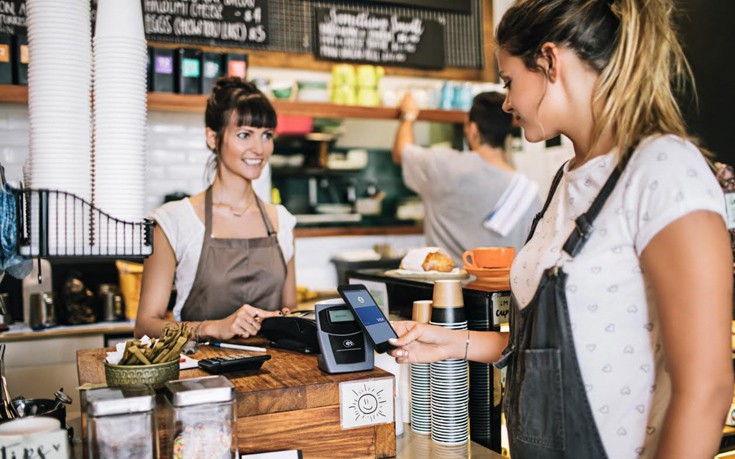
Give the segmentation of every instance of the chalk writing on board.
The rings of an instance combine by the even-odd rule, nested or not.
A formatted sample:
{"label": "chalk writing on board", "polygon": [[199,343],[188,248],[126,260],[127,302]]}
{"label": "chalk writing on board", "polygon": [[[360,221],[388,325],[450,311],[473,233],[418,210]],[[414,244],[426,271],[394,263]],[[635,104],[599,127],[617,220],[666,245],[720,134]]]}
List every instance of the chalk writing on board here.
{"label": "chalk writing on board", "polygon": [[25,0],[0,0],[0,33],[9,34],[26,34],[26,9]]}
{"label": "chalk writing on board", "polygon": [[231,46],[254,44],[266,44],[268,40],[268,27],[267,0],[142,0],[145,31],[148,40],[157,41],[208,44]]}
{"label": "chalk writing on board", "polygon": [[442,68],[444,64],[443,25],[436,21],[406,16],[376,14],[364,11],[346,11],[333,8],[315,8],[316,55],[324,59],[414,66],[428,68]]}

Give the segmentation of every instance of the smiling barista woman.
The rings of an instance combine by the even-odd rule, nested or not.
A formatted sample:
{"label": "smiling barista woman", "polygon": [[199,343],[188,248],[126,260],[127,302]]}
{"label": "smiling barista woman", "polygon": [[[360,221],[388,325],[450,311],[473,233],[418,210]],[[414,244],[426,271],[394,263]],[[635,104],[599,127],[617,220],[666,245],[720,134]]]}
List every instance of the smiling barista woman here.
{"label": "smiling barista woman", "polygon": [[154,230],[154,253],[145,261],[140,302],[135,328],[135,335],[159,336],[168,321],[164,319],[171,290],[171,280],[175,281],[177,297],[173,312],[176,321],[187,321],[193,329],[197,340],[223,340],[254,335],[260,328],[260,319],[284,313],[296,306],[293,236],[295,218],[283,207],[263,203],[254,192],[252,181],[258,178],[273,152],[273,131],[277,122],[276,114],[270,102],[254,85],[236,78],[221,78],[216,84],[208,100],[205,115],[207,147],[214,153],[209,166],[216,172],[212,186],[194,196],[165,204],[155,211],[152,217],[158,223]]}

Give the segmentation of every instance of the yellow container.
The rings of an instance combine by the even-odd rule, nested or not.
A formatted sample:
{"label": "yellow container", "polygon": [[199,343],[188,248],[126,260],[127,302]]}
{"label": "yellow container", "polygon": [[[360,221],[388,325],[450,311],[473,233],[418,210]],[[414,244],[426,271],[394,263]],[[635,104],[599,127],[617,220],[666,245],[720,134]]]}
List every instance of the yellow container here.
{"label": "yellow container", "polygon": [[116,260],[116,266],[119,272],[119,281],[121,293],[125,302],[125,318],[129,320],[136,320],[140,296],[143,270],[143,264],[119,260]]}

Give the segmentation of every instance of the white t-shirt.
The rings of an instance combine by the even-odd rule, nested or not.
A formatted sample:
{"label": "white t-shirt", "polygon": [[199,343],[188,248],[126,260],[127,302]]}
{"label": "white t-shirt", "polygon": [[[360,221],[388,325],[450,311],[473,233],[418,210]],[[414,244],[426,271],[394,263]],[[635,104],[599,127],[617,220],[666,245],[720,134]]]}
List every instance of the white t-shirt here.
{"label": "white t-shirt", "polygon": [[[707,210],[725,216],[723,193],[708,165],[694,145],[674,136],[662,136],[645,140],[633,155],[612,193],[593,224],[594,231],[582,251],[572,260],[561,248],[574,227],[573,219],[586,212],[618,161],[615,152],[592,159],[575,170],[565,171],[554,196],[532,239],[517,256],[511,271],[512,289],[520,307],[525,307],[535,293],[543,271],[554,265],[560,266],[568,274],[566,293],[575,349],[593,415],[608,456],[612,458],[630,458],[649,457],[654,453],[671,390],[670,378],[664,367],[659,326],[651,291],[644,278],[639,259],[646,246],[665,226],[694,211]],[[691,311],[681,311],[683,318]]]}
{"label": "white t-shirt", "polygon": [[536,185],[530,190],[531,196],[513,210],[515,223],[507,234],[502,235],[483,225],[489,215],[498,208],[499,202],[519,174],[500,169],[484,161],[479,154],[472,152],[461,152],[448,148],[437,147],[429,149],[408,144],[402,152],[402,172],[405,185],[421,196],[426,208],[424,227],[426,241],[429,246],[436,246],[445,250],[460,267],[463,263],[462,256],[464,251],[476,247],[511,246],[518,250],[523,246],[535,214],[541,207]]}
{"label": "white t-shirt", "polygon": [[[180,313],[192,287],[196,274],[202,247],[205,228],[204,224],[197,215],[189,199],[185,199],[169,202],[155,210],[151,216],[160,226],[172,247],[176,258],[175,284],[177,292],[176,302],[173,311],[176,320],[181,320]],[[294,254],[294,245],[293,230],[297,220],[284,206],[277,205],[278,224],[277,238],[286,263],[290,261]],[[272,222],[275,227],[277,222]]]}

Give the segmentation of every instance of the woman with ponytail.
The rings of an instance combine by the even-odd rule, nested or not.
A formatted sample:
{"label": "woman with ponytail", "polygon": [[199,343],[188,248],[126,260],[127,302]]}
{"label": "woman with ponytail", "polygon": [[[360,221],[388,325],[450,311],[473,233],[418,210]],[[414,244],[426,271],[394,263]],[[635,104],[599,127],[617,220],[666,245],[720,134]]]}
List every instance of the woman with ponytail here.
{"label": "woman with ponytail", "polygon": [[166,315],[172,281],[176,285],[177,295],[173,311],[174,321],[188,321],[196,340],[225,340],[257,334],[262,318],[281,314],[296,306],[293,234],[296,219],[283,207],[262,202],[253,189],[253,182],[260,176],[274,149],[273,134],[277,121],[276,114],[269,100],[252,84],[237,78],[221,78],[214,86],[205,111],[205,132],[206,144],[213,154],[210,161],[210,176],[214,180],[206,190],[194,196],[165,204],[154,212],[153,217],[157,223],[154,232],[154,253],[145,261],[141,297],[135,327],[136,335],[159,336],[167,322]]}
{"label": "woman with ponytail", "polygon": [[700,148],[687,133],[676,99],[692,76],[672,26],[672,0],[521,0],[508,10],[497,27],[498,68],[508,90],[503,108],[514,116],[529,141],[538,142],[563,134],[573,142],[575,156],[557,172],[545,204],[511,270],[512,301],[510,334],[490,332],[463,333],[407,322],[394,325],[400,336],[392,353],[399,362],[425,362],[448,358],[466,358],[508,367],[504,403],[512,458],[711,458],[718,451],[724,419],[732,398],[733,376],[730,343],[733,263],[725,221],[724,196]]}

